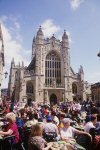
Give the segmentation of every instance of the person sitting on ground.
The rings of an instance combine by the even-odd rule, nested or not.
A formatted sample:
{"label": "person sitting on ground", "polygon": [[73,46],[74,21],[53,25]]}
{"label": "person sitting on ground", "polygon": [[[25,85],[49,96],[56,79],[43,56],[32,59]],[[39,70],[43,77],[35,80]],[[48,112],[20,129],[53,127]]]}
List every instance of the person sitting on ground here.
{"label": "person sitting on ground", "polygon": [[29,149],[27,150],[48,150],[51,146],[53,144],[50,144],[50,145],[46,147],[47,143],[42,137],[43,129],[43,125],[40,123],[38,123],[33,126],[29,140]]}
{"label": "person sitting on ground", "polygon": [[83,131],[78,130],[70,126],[70,122],[71,122],[69,118],[65,118],[63,119],[63,123],[64,127],[60,130],[60,135],[62,140],[67,141],[65,142],[75,141],[74,136],[76,134],[86,134],[90,136],[91,138],[91,135],[90,134]]}

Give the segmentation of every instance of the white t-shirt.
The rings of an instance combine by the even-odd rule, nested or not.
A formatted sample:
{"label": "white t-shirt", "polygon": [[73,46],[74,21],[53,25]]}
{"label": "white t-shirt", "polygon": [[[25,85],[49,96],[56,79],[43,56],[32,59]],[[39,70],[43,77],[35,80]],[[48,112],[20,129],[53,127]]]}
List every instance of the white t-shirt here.
{"label": "white t-shirt", "polygon": [[66,138],[74,138],[74,134],[78,131],[76,129],[70,126],[69,128],[63,128],[60,130],[61,136],[61,137]]}
{"label": "white t-shirt", "polygon": [[75,105],[76,110],[81,110],[81,105],[78,103],[76,104]]}
{"label": "white t-shirt", "polygon": [[87,123],[86,123],[84,131],[88,133],[89,133],[89,132],[91,128],[95,128],[95,127],[91,121]]}

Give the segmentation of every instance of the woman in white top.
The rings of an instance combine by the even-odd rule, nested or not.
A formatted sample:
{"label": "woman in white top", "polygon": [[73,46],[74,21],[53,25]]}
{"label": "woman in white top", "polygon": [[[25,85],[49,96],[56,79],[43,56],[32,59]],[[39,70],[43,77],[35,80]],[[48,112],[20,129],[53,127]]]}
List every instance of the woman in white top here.
{"label": "woman in white top", "polygon": [[61,139],[67,142],[73,141],[74,140],[75,142],[74,136],[75,132],[77,134],[86,134],[90,136],[92,136],[90,134],[83,131],[78,130],[70,126],[70,119],[69,118],[65,118],[63,119],[63,123],[64,127],[60,130],[60,133]]}

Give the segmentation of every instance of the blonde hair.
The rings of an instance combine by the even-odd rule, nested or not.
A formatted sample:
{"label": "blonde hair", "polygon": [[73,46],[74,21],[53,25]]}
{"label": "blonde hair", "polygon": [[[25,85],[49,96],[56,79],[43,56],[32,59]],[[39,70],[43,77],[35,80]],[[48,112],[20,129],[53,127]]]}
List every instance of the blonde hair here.
{"label": "blonde hair", "polygon": [[11,112],[7,114],[6,117],[8,119],[13,123],[16,122],[16,115],[12,112]]}
{"label": "blonde hair", "polygon": [[38,136],[42,136],[43,130],[43,125],[40,123],[35,124],[33,125],[31,133],[31,137]]}

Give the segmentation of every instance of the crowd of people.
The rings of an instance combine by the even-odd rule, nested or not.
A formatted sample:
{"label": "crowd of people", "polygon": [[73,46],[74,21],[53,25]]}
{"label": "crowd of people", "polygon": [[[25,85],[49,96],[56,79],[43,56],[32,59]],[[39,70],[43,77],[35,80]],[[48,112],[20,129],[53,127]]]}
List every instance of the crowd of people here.
{"label": "crowd of people", "polygon": [[[77,142],[83,146],[86,150],[99,150],[100,148],[100,111],[98,105],[91,101],[82,101],[81,104],[78,100],[74,101],[69,101],[65,103],[56,104],[54,105],[46,104],[42,104],[34,102],[29,105],[27,104],[23,104],[18,102],[14,104],[13,109],[12,108],[11,103],[9,104],[6,100],[6,98],[3,98],[0,102],[0,134],[1,137],[9,136],[14,135],[15,137],[14,149],[19,150],[21,149],[26,150],[53,150],[53,142],[56,142],[63,141],[66,143],[70,143],[70,145],[66,146],[66,149],[70,150],[74,150],[79,149],[71,143],[77,143]],[[83,138],[87,136],[89,140],[84,142],[86,143],[85,144],[80,142],[80,136],[81,138],[83,134]],[[63,150],[65,149],[61,147],[60,147]],[[2,146],[5,147],[5,144]],[[83,143],[84,139],[82,139]]]}

